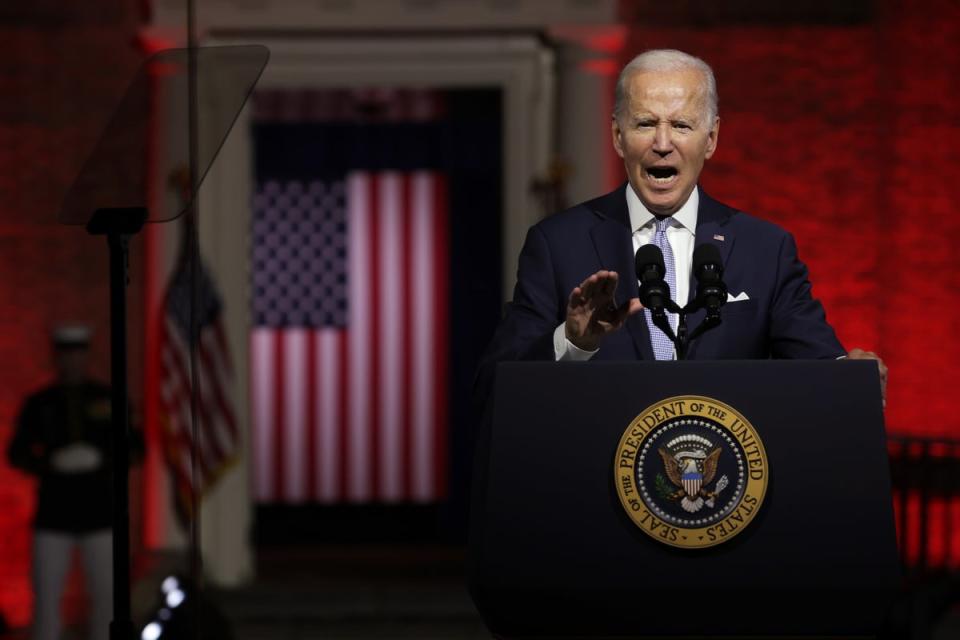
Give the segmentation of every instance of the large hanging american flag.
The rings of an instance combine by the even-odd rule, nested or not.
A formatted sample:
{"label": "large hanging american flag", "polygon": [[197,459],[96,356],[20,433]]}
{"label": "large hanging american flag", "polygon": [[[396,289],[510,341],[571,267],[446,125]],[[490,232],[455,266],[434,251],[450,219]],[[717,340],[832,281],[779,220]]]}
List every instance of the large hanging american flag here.
{"label": "large hanging american flag", "polygon": [[265,180],[258,184],[253,206],[253,312],[255,324],[251,336],[251,391],[255,495],[258,502],[431,502],[442,498],[446,492],[448,362],[447,201],[445,180],[431,171],[354,171],[341,178],[306,180]]}
{"label": "large hanging american flag", "polygon": [[[240,439],[231,393],[233,382],[233,367],[224,331],[222,315],[223,305],[213,280],[199,256],[198,277],[195,286],[199,289],[196,308],[197,338],[195,342],[198,389],[197,404],[197,430],[192,429],[191,406],[190,332],[192,291],[191,286],[191,267],[185,245],[181,246],[180,255],[165,296],[159,328],[160,348],[160,423],[165,457],[174,481],[176,511],[183,523],[191,517],[191,492],[196,491],[201,497],[236,460],[239,453]],[[191,453],[196,456],[197,476],[193,475]]]}

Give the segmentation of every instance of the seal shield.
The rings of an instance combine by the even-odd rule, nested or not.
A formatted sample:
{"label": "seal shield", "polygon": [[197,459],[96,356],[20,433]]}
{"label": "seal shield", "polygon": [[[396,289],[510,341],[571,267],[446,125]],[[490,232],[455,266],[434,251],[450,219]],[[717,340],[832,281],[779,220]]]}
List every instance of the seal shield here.
{"label": "seal shield", "polygon": [[621,503],[631,520],[643,531],[659,542],[680,548],[705,548],[726,542],[744,530],[756,516],[763,502],[769,478],[767,457],[758,433],[746,418],[732,407],[715,399],[699,396],[679,396],[663,400],[647,408],[628,425],[618,445],[614,462],[614,480]]}

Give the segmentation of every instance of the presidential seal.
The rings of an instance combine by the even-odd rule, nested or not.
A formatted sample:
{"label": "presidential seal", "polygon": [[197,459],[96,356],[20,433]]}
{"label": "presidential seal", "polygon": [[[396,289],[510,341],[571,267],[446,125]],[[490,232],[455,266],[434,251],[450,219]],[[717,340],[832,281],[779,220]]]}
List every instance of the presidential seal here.
{"label": "presidential seal", "polygon": [[639,528],[659,542],[681,548],[705,548],[727,541],[744,530],[758,513],[766,493],[769,471],[765,450],[756,431],[746,418],[730,406],[711,398],[696,396],[681,396],[663,400],[649,407],[630,423],[619,442],[614,463],[615,484],[621,503],[629,517]]}

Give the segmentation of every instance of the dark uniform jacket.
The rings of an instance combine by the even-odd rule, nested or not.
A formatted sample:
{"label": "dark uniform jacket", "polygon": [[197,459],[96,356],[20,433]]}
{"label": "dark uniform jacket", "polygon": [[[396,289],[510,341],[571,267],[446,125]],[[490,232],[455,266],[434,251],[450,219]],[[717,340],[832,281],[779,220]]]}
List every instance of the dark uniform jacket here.
{"label": "dark uniform jacket", "polygon": [[[34,523],[35,528],[73,533],[82,533],[109,528],[111,524],[112,463],[111,446],[111,397],[109,387],[92,381],[72,386],[55,384],[42,389],[27,398],[17,419],[16,430],[8,450],[8,457],[13,466],[36,476],[39,480],[38,497]],[[58,449],[81,442],[96,448],[101,455],[101,464],[94,470],[75,473],[61,473],[52,468],[50,458]],[[142,440],[138,436],[134,450],[142,450]]]}

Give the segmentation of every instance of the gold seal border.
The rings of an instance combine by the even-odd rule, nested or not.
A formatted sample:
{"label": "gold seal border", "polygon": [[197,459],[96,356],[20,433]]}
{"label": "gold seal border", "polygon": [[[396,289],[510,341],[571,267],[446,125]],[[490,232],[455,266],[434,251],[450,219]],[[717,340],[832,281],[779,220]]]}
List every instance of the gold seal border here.
{"label": "gold seal border", "polygon": [[[760,510],[765,496],[769,478],[769,468],[765,449],[757,431],[743,415],[731,406],[712,398],[688,395],[664,399],[646,408],[629,424],[619,442],[614,460],[614,481],[620,501],[629,518],[645,533],[661,543],[680,548],[707,548],[729,541],[744,530]],[[702,528],[687,528],[668,523],[649,511],[642,499],[635,478],[636,457],[650,433],[664,422],[677,418],[705,418],[723,426],[731,437],[744,449],[746,485],[741,501],[731,513],[717,523]]]}

